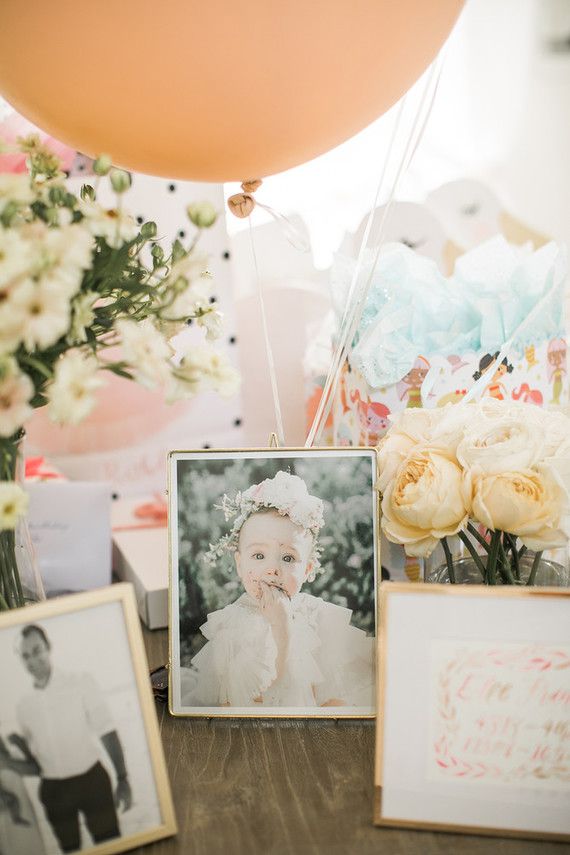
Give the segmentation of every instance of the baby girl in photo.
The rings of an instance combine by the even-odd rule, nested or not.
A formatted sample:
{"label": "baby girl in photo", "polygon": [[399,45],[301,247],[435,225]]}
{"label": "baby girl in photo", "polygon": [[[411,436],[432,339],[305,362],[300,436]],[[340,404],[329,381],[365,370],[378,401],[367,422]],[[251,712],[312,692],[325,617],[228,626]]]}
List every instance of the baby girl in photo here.
{"label": "baby girl in photo", "polygon": [[374,708],[373,638],[350,624],[352,611],[302,591],[303,585],[320,571],[318,535],[324,524],[322,500],[309,494],[305,483],[300,477],[279,471],[275,477],[253,485],[232,499],[224,495],[221,506],[227,521],[233,519],[232,529],[207,553],[206,559],[213,564],[227,551],[234,554],[235,568],[245,590],[235,602],[210,614],[200,629],[207,642],[194,658],[190,668],[181,668],[181,701],[183,706],[245,706],[260,705],[275,707],[348,706]]}

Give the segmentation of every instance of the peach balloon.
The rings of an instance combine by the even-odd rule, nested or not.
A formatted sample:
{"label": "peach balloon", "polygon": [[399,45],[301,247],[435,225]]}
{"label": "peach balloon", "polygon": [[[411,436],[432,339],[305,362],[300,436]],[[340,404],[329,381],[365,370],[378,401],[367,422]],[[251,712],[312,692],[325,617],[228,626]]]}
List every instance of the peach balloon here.
{"label": "peach balloon", "polygon": [[18,111],[58,139],[91,156],[107,152],[118,166],[149,174],[195,180],[220,181],[252,179],[281,171],[317,156],[349,138],[387,110],[412,85],[438,53],[463,4],[461,0],[287,0],[279,3],[274,0],[173,0],[161,5],[152,0],[122,0],[113,4],[93,0],[2,0],[0,38],[0,92]]}

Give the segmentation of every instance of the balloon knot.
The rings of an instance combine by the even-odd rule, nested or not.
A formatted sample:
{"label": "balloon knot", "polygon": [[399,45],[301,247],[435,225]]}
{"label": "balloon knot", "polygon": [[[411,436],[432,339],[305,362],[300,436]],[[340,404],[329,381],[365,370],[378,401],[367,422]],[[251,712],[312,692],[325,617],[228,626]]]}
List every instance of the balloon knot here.
{"label": "balloon knot", "polygon": [[241,185],[243,192],[235,194],[228,198],[227,202],[230,212],[239,218],[247,218],[252,212],[255,206],[256,202],[252,194],[261,186],[262,182],[260,179],[252,179],[243,181]]}
{"label": "balloon knot", "polygon": [[262,179],[253,179],[247,180],[242,182],[241,187],[244,193],[250,194],[255,192],[262,184]]}

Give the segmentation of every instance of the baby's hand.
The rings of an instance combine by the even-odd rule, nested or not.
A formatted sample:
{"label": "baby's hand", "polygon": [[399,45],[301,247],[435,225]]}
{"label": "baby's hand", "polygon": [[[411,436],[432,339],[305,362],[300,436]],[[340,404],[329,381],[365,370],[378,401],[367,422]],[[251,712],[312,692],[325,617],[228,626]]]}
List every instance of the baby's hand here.
{"label": "baby's hand", "polygon": [[281,677],[285,668],[289,650],[291,616],[291,605],[289,596],[281,588],[262,582],[260,586],[260,610],[270,624],[277,649],[276,665],[277,679]]}
{"label": "baby's hand", "polygon": [[273,584],[261,581],[259,586],[260,590],[259,604],[262,613],[272,626],[286,626],[291,618],[290,598],[282,589]]}

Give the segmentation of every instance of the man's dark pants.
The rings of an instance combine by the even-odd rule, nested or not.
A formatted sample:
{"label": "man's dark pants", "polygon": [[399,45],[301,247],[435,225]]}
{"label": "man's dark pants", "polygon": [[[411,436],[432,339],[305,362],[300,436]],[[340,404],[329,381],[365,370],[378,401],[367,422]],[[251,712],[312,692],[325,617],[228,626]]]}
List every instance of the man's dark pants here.
{"label": "man's dark pants", "polygon": [[79,813],[83,814],[88,829],[95,844],[120,835],[110,776],[99,761],[84,774],[63,779],[54,779],[42,778],[39,795],[45,809],[46,815],[63,852],[72,852],[78,850],[81,844],[79,820]]}

